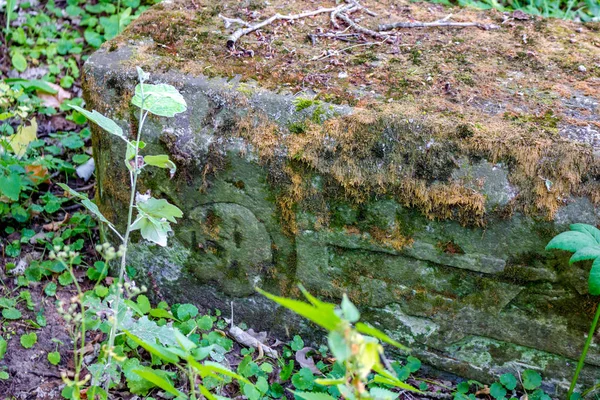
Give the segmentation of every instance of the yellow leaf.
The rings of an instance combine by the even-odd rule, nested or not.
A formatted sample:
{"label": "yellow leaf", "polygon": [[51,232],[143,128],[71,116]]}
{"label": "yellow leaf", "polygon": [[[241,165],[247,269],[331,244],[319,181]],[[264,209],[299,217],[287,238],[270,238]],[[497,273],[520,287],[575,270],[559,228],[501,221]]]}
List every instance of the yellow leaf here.
{"label": "yellow leaf", "polygon": [[359,363],[359,373],[364,379],[369,374],[373,367],[380,365],[380,355],[382,348],[378,343],[372,342],[367,342],[363,344],[361,353],[357,356],[357,360]]}
{"label": "yellow leaf", "polygon": [[35,118],[32,118],[30,126],[25,126],[23,125],[19,127],[16,134],[9,137],[8,139],[13,151],[17,158],[22,158],[25,154],[29,144],[33,141],[37,139],[37,131],[38,125]]}

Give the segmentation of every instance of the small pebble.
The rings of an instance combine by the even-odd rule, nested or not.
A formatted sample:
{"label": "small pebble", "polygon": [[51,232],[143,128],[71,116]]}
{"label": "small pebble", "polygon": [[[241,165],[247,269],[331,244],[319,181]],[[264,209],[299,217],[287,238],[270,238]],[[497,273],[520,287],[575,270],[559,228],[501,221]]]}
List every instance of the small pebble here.
{"label": "small pebble", "polygon": [[578,68],[579,71],[582,72],[586,72],[587,70],[587,68],[583,65],[579,65]]}

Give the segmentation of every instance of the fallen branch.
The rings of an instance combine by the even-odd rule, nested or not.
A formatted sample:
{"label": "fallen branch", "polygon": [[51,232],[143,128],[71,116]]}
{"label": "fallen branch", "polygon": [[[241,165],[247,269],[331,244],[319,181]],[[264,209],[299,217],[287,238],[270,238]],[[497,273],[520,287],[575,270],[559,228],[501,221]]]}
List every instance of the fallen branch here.
{"label": "fallen branch", "polygon": [[497,25],[491,24],[485,24],[474,22],[455,22],[444,20],[438,20],[440,21],[428,22],[421,22],[417,21],[413,22],[397,22],[386,24],[380,24],[378,27],[378,31],[390,31],[395,29],[416,28],[441,27],[476,27],[485,30],[491,30],[501,28]]}
{"label": "fallen branch", "polygon": [[[233,48],[239,39],[243,36],[260,29],[279,20],[286,20],[288,21],[301,19],[325,13],[332,13],[340,9],[347,8],[346,4],[340,6],[331,8],[323,8],[298,14],[286,15],[276,14],[265,20],[256,24],[247,26],[246,28],[239,29],[235,31],[228,37],[227,44],[227,48]],[[232,19],[221,16],[225,21],[232,21],[235,19]]]}

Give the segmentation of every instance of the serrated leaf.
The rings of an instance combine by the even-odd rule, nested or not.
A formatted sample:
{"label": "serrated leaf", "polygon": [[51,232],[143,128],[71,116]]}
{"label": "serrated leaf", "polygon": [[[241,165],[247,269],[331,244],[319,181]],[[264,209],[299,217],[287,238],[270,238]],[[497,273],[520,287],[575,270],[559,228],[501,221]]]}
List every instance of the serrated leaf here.
{"label": "serrated leaf", "polygon": [[296,391],[292,391],[292,393],[296,396],[305,400],[335,400],[335,398],[330,395],[326,393],[316,392],[308,392]]}
{"label": "serrated leaf", "polygon": [[120,328],[148,343],[153,344],[160,343],[166,346],[175,346],[177,343],[175,336],[176,329],[172,328],[170,324],[159,326],[156,322],[149,320],[147,316],[144,316],[136,320],[132,318],[127,318],[120,324]]}
{"label": "serrated leaf", "polygon": [[256,288],[257,291],[273,301],[293,311],[329,331],[334,331],[342,322],[340,318],[335,313],[333,308],[327,307],[316,307],[310,304],[300,301],[277,296],[264,291],[260,288]]}
{"label": "serrated leaf", "polygon": [[90,120],[95,123],[103,129],[109,133],[114,135],[120,138],[125,141],[127,141],[124,135],[122,128],[111,119],[94,110],[90,112],[86,110],[81,107],[74,105],[69,105],[69,106],[85,116]]}
{"label": "serrated leaf", "polygon": [[369,390],[369,393],[373,399],[378,400],[394,400],[398,398],[400,394],[396,392],[393,392],[387,389],[378,387],[374,387]]}
{"label": "serrated leaf", "polygon": [[15,308],[4,308],[2,311],[2,315],[5,319],[14,320],[20,319],[22,316],[21,312]]}
{"label": "serrated leaf", "polygon": [[356,330],[361,333],[374,337],[384,342],[392,345],[398,348],[406,351],[410,351],[410,349],[398,342],[391,338],[383,332],[376,328],[366,324],[358,322],[355,326]]}
{"label": "serrated leaf", "polygon": [[143,109],[155,115],[167,117],[172,117],[187,110],[187,105],[185,100],[178,90],[172,86],[167,84],[138,84],[135,89],[135,94],[131,102],[138,107],[142,108],[142,87],[143,89]]}
{"label": "serrated leaf", "polygon": [[163,377],[159,375],[153,370],[148,368],[138,369],[134,369],[132,372],[149,381],[156,385],[158,387],[173,395],[182,397],[187,398],[184,394],[175,388],[168,380]]}
{"label": "serrated leaf", "polygon": [[533,390],[540,386],[542,381],[540,374],[535,371],[531,370],[526,370],[522,372],[523,387],[527,390]]}
{"label": "serrated leaf", "polygon": [[593,295],[600,295],[600,258],[596,258],[592,265],[589,276],[588,281],[588,285],[589,293]]}
{"label": "serrated leaf", "polygon": [[598,244],[600,244],[600,230],[594,226],[587,224],[581,223],[577,223],[575,224],[571,224],[570,226],[570,230],[580,232],[588,235],[593,238],[596,242]]}
{"label": "serrated leaf", "polygon": [[515,389],[517,385],[517,380],[516,378],[513,374],[507,373],[500,376],[500,381],[507,389],[511,391]]}
{"label": "serrated leaf", "polygon": [[498,382],[494,382],[490,387],[490,395],[497,400],[501,400],[506,398],[505,397],[507,393],[506,389],[499,383]]}
{"label": "serrated leaf", "polygon": [[573,264],[573,263],[585,260],[592,260],[600,257],[600,245],[590,246],[582,248],[575,252],[569,261],[569,264]]}
{"label": "serrated leaf", "polygon": [[125,334],[132,340],[152,354],[153,354],[161,359],[170,363],[175,363],[179,362],[179,357],[175,354],[166,348],[162,346],[150,343],[143,340],[125,330],[124,329]]}
{"label": "serrated leaf", "polygon": [[593,237],[588,234],[576,231],[568,231],[560,234],[555,237],[550,241],[546,247],[546,250],[555,249],[563,250],[573,252],[575,252],[583,248],[597,245],[596,241]]}

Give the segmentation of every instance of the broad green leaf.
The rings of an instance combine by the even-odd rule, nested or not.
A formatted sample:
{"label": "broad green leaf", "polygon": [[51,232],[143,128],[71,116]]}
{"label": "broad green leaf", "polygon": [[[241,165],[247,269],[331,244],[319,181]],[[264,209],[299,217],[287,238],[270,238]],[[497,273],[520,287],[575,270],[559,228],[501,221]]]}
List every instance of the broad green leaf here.
{"label": "broad green leaf", "polygon": [[159,116],[172,117],[179,113],[186,111],[187,107],[186,101],[176,88],[167,84],[138,84],[135,89],[135,94],[131,102],[138,107],[142,108],[142,87],[143,89],[143,109],[151,113]]}
{"label": "broad green leaf", "polygon": [[176,319],[171,313],[165,310],[156,308],[157,309],[154,309],[150,310],[149,315],[156,318]]}
{"label": "broad green leaf", "polygon": [[31,333],[22,335],[20,338],[20,342],[22,346],[26,349],[28,349],[34,346],[37,342],[37,334],[34,332]]}
{"label": "broad green leaf", "polygon": [[103,129],[109,133],[114,135],[126,141],[122,128],[115,123],[112,119],[106,117],[100,113],[94,110],[90,112],[86,110],[81,107],[73,105],[69,105],[69,106],[85,116],[90,120],[95,123]]}
{"label": "broad green leaf", "polygon": [[18,201],[21,192],[22,186],[22,181],[20,175],[16,173],[12,172],[8,175],[4,175],[3,173],[0,173],[0,195],[3,195],[13,201]]}
{"label": "broad green leaf", "polygon": [[22,313],[18,310],[15,308],[4,308],[2,311],[2,315],[5,319],[14,320],[20,319],[22,317]]}
{"label": "broad green leaf", "polygon": [[581,223],[577,223],[575,224],[571,224],[570,227],[571,230],[581,232],[586,234],[593,238],[598,243],[596,244],[600,244],[600,230],[594,226],[587,224]]}
{"label": "broad green leaf", "polygon": [[568,231],[560,234],[555,237],[550,241],[546,247],[546,250],[555,249],[563,250],[573,252],[575,252],[583,248],[597,245],[596,240],[588,234],[576,231]]}
{"label": "broad green leaf", "polygon": [[569,261],[569,265],[579,261],[588,260],[592,260],[600,257],[600,244],[595,246],[590,246],[580,249],[576,252],[572,256]]}
{"label": "broad green leaf", "polygon": [[358,322],[355,326],[356,330],[361,333],[374,337],[384,342],[392,345],[398,348],[406,351],[410,351],[409,348],[396,341],[378,329],[366,324]]}
{"label": "broad green leaf", "polygon": [[166,348],[162,346],[150,343],[140,339],[136,336],[125,330],[126,335],[132,340],[152,354],[153,354],[163,360],[171,363],[175,363],[179,362],[179,357],[171,352]]}
{"label": "broad green leaf", "polygon": [[136,302],[142,314],[147,314],[151,309],[151,305],[149,300],[148,297],[142,294],[137,297]]}
{"label": "broad green leaf", "polygon": [[351,350],[343,335],[335,330],[330,332],[327,338],[329,347],[332,353],[338,362],[342,363],[349,358],[352,354]]}
{"label": "broad green leaf", "polygon": [[[293,394],[298,397],[305,400],[335,400],[335,398],[330,395],[326,393],[318,392],[308,392],[296,391],[292,391]],[[389,400],[394,400],[395,398],[391,399]]]}
{"label": "broad green leaf", "polygon": [[420,360],[414,357],[408,355],[407,360],[406,367],[408,368],[411,373],[417,372],[421,367],[421,365],[422,365]]}
{"label": "broad green leaf", "polygon": [[256,288],[257,291],[273,301],[289,309],[329,331],[334,331],[343,321],[335,314],[333,309],[328,307],[316,307],[304,302],[273,295],[258,288]]}
{"label": "broad green leaf", "polygon": [[540,375],[536,371],[530,370],[525,370],[522,374],[522,379],[523,387],[527,390],[533,390],[540,386],[542,381],[542,379]]}
{"label": "broad green leaf", "polygon": [[242,386],[242,391],[248,400],[258,400],[261,398],[261,394],[254,385],[250,385],[246,384]]}
{"label": "broad green leaf", "polygon": [[55,366],[59,364],[61,359],[60,353],[57,351],[53,351],[55,352],[50,352],[47,354],[47,358],[50,363]]}
{"label": "broad green leaf", "polygon": [[498,382],[494,382],[490,387],[490,395],[497,400],[504,400],[507,393],[506,389],[499,383]]}
{"label": "broad green leaf", "polygon": [[182,211],[177,207],[169,203],[164,199],[160,199],[150,198],[146,201],[137,203],[137,208],[145,213],[150,216],[159,220],[163,218],[171,222],[175,223],[177,222],[175,218],[181,218],[183,215]]}
{"label": "broad green leaf", "polygon": [[167,155],[149,155],[144,157],[145,164],[161,168],[169,169],[172,176],[176,172],[176,165],[171,161]]}
{"label": "broad green leaf", "polygon": [[176,341],[181,347],[181,348],[187,352],[189,352],[193,349],[197,347],[196,344],[189,339],[182,333],[177,329],[175,329],[174,332]]}
{"label": "broad green leaf", "polygon": [[206,361],[203,366],[207,369],[213,372],[228,376],[238,380],[239,381],[249,384],[252,384],[249,380],[242,376],[228,369],[222,365],[218,363],[210,361]]}
{"label": "broad green leaf", "polygon": [[125,318],[119,327],[124,330],[128,331],[129,333],[146,342],[152,344],[160,343],[164,346],[176,346],[177,342],[175,335],[176,329],[173,328],[168,324],[160,326],[155,322],[151,320],[145,315],[138,319],[130,318]]}
{"label": "broad green leaf", "polygon": [[174,387],[170,382],[150,369],[145,368],[143,369],[134,369],[132,372],[149,381],[156,385],[158,387],[173,395],[181,397],[187,399],[185,395]]}
{"label": "broad green leaf", "polygon": [[13,78],[11,79],[6,79],[5,82],[9,84],[19,84],[24,90],[28,90],[32,89],[41,91],[47,93],[52,94],[56,94],[58,91],[49,85],[46,81],[40,80],[35,79],[31,80],[19,78]]}
{"label": "broad green leaf", "polygon": [[138,219],[131,227],[131,231],[139,229],[143,238],[164,247],[167,245],[168,234],[171,230],[169,223],[165,221],[165,222],[158,221],[152,218],[143,217]]}
{"label": "broad green leaf", "polygon": [[592,265],[588,279],[589,293],[593,295],[600,295],[600,258],[596,258]]}
{"label": "broad green leaf", "polygon": [[24,72],[27,68],[27,61],[21,52],[17,51],[13,55],[11,59],[13,67],[19,72]]}
{"label": "broad green leaf", "polygon": [[126,155],[126,159],[127,161],[132,160],[135,156],[136,142],[138,146],[138,153],[139,155],[139,150],[144,149],[146,145],[145,142],[141,141],[137,142],[138,141],[127,142]]}
{"label": "broad green leaf", "polygon": [[500,376],[500,381],[507,389],[512,391],[516,388],[517,384],[518,383],[516,378],[513,374],[507,373]]}
{"label": "broad green leaf", "polygon": [[352,323],[357,322],[360,318],[360,313],[356,306],[351,302],[344,292],[343,298],[341,304],[341,308],[345,319]]}

